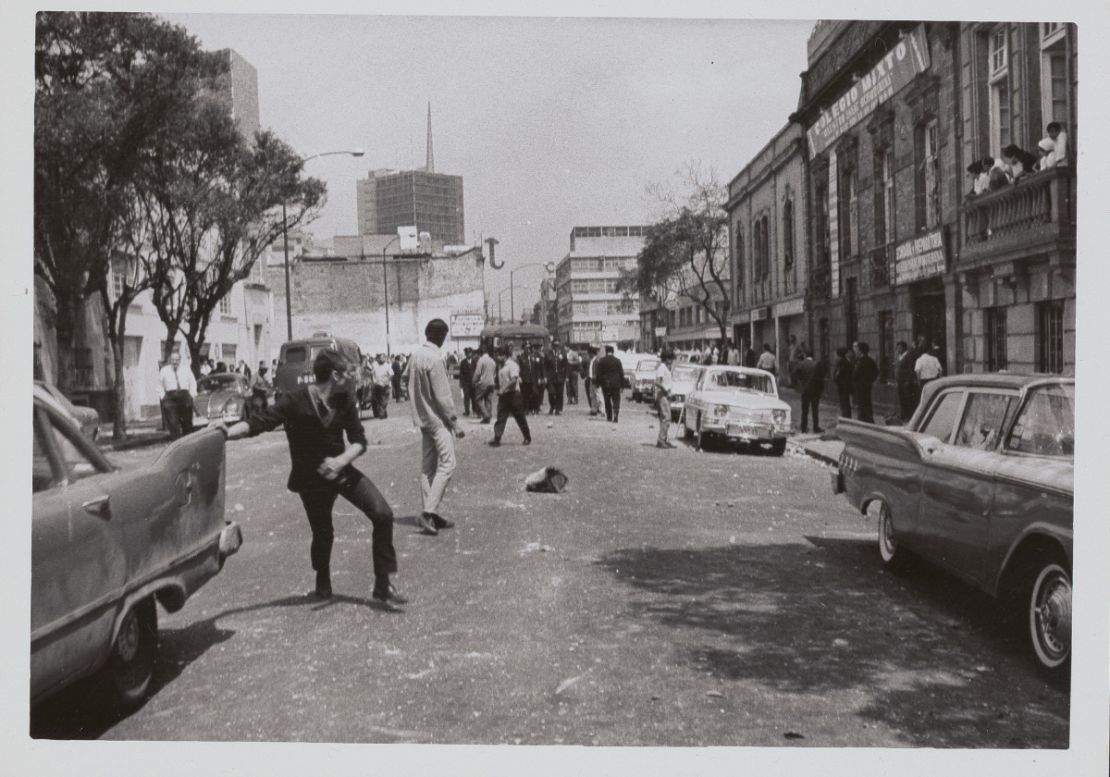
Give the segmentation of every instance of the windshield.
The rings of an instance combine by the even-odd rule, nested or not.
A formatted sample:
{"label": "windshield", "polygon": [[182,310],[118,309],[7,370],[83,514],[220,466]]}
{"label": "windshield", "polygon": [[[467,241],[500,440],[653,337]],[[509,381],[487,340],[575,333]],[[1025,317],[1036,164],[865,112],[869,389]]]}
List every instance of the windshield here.
{"label": "windshield", "polygon": [[771,377],[767,376],[730,371],[715,371],[708,375],[705,382],[707,388],[752,391],[769,394],[773,393]]}
{"label": "windshield", "polygon": [[672,371],[672,379],[677,381],[690,380],[694,380],[697,375],[697,368],[689,366],[675,366]]}
{"label": "windshield", "polygon": [[644,359],[639,361],[636,367],[637,371],[653,371],[658,368],[659,361],[656,359]]}
{"label": "windshield", "polygon": [[241,376],[234,374],[227,374],[222,373],[202,378],[198,383],[198,392],[210,392],[232,387],[236,385]]}

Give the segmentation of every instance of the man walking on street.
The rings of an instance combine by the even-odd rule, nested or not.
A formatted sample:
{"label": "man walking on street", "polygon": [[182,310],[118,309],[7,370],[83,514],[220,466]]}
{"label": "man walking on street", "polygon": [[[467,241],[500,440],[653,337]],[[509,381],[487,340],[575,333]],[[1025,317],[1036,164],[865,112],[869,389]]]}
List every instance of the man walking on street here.
{"label": "man walking on street", "polygon": [[610,345],[605,345],[605,354],[597,363],[597,379],[603,395],[606,416],[607,420],[615,423],[619,422],[623,377],[623,367],[621,362],[614,354],[614,348]]}
{"label": "man walking on street", "polygon": [[547,379],[548,392],[549,414],[561,415],[564,399],[563,393],[567,376],[569,369],[567,355],[559,340],[552,341],[552,349],[545,354],[545,375]]}
{"label": "man walking on street", "polygon": [[[527,414],[532,414],[538,411],[539,403],[536,399],[538,377],[536,360],[533,359],[533,351],[531,342],[525,342],[520,355],[519,367],[521,376],[520,390],[524,409]],[[542,359],[538,363],[542,366]]]}
{"label": "man walking on street", "polygon": [[588,357],[586,367],[586,373],[584,385],[591,416],[595,416],[599,414],[598,390],[597,375],[597,364],[599,360],[599,353],[596,347],[590,346],[588,349]]}
{"label": "man walking on street", "polygon": [[492,346],[483,351],[475,364],[473,381],[475,412],[481,416],[481,424],[491,424],[492,410],[492,401],[495,389],[497,366],[491,354]]}
{"label": "man walking on street", "polygon": [[814,432],[819,433],[824,432],[819,423],[819,405],[824,386],[825,374],[825,366],[824,361],[815,361],[811,352],[807,351],[801,361],[796,364],[794,378],[795,382],[801,391],[801,433],[807,433],[809,413],[812,413]]}
{"label": "man walking on street", "polygon": [[463,439],[464,433],[457,425],[457,417],[442,349],[449,327],[442,319],[432,319],[425,328],[426,343],[411,357],[408,369],[414,424],[420,426],[422,437],[422,470],[420,479],[423,509],[418,523],[425,534],[436,535],[439,530],[450,528],[455,524],[439,515],[440,505],[456,466],[453,436]]}
{"label": "man walking on street", "polygon": [[514,418],[524,438],[523,445],[531,445],[531,437],[520,390],[520,366],[513,358],[510,347],[504,344],[499,350],[500,366],[498,377],[499,392],[497,410],[497,418],[494,428],[494,439],[488,444],[492,447],[501,446],[501,440],[509,415]]}
{"label": "man walking on street", "polygon": [[469,416],[471,412],[471,406],[474,405],[475,414],[477,415],[477,406],[473,399],[473,382],[475,362],[472,349],[468,347],[464,349],[464,356],[459,365],[458,376],[463,403],[463,416]]}
{"label": "man walking on street", "polygon": [[659,430],[656,447],[663,449],[673,449],[677,447],[668,440],[671,418],[670,395],[672,387],[671,369],[675,356],[671,350],[664,350],[660,355],[660,363],[656,370],[655,379],[655,403],[658,416]]}
{"label": "man walking on street", "polygon": [[837,359],[834,366],[833,381],[836,387],[840,410],[840,416],[846,418],[852,418],[851,401],[853,366],[847,357],[848,349],[841,347],[836,349]]}
{"label": "man walking on street", "polygon": [[577,349],[569,349],[567,352],[567,369],[565,385],[567,403],[577,405],[578,403],[578,382],[582,359],[580,354]]}
{"label": "man walking on street", "polygon": [[331,597],[330,559],[334,538],[332,511],[337,497],[341,496],[366,515],[373,524],[371,551],[375,581],[371,597],[388,609],[407,603],[390,582],[390,576],[397,572],[397,558],[393,543],[393,513],[388,503],[369,478],[353,466],[352,462],[366,451],[367,443],[353,391],[354,373],[361,365],[347,363],[337,351],[326,349],[318,355],[313,364],[315,383],[296,387],[293,391],[283,394],[272,407],[252,414],[251,418],[228,427],[214,421],[211,426],[224,430],[229,439],[256,435],[283,425],[288,442],[292,467],[287,484],[288,489],[300,496],[312,533],[310,556],[316,579],[315,594],[324,599]]}
{"label": "man walking on street", "polygon": [[384,354],[379,353],[371,367],[371,404],[374,418],[387,419],[387,409],[393,375],[393,370],[391,364],[387,363]]}
{"label": "man walking on street", "polygon": [[869,355],[869,345],[864,342],[856,342],[855,347],[857,357],[852,370],[852,390],[853,400],[856,405],[858,419],[868,423],[874,423],[871,394],[873,385],[878,377],[878,367],[874,361]]}
{"label": "man walking on street", "polygon": [[171,354],[169,363],[163,366],[159,373],[159,398],[170,439],[174,440],[193,431],[193,416],[194,408],[193,401],[197,393],[197,383],[191,370],[181,367],[179,353],[175,352]]}

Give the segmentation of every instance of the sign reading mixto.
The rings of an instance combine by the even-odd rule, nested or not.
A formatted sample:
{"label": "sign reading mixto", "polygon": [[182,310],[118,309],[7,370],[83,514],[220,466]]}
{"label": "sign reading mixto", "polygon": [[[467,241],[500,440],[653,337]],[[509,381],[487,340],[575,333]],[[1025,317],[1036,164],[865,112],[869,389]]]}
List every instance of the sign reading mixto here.
{"label": "sign reading mixto", "polygon": [[946,257],[942,230],[938,229],[927,234],[906,241],[896,246],[895,255],[895,285],[902,285],[944,273],[946,266]]}
{"label": "sign reading mixto", "polygon": [[842,134],[871,113],[879,105],[891,97],[910,82],[917,74],[926,70],[930,64],[924,26],[919,24],[911,33],[901,40],[867,73],[826,110],[822,113],[807,132],[811,155],[820,154]]}

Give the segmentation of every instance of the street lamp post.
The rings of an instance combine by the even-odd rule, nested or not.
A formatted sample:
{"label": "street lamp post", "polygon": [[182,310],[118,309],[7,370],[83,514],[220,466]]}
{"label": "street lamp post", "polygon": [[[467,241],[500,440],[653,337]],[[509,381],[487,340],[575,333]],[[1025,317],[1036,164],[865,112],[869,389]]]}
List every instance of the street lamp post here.
{"label": "street lamp post", "polygon": [[386,264],[386,249],[400,238],[396,235],[382,247],[382,262],[385,314],[386,348],[386,354],[391,356],[390,335],[389,309],[388,278]]}
{"label": "street lamp post", "polygon": [[514,295],[512,293],[513,285],[513,276],[516,271],[535,266],[543,266],[546,272],[550,273],[554,271],[554,262],[549,261],[547,262],[534,262],[525,264],[515,268],[510,271],[510,316],[511,320],[515,320],[515,316]]}
{"label": "street lamp post", "polygon": [[500,324],[503,320],[502,315],[502,302],[504,293],[509,292],[511,297],[513,289],[517,288],[526,289],[526,287],[522,286],[517,287],[511,286],[498,292],[498,321]]}
{"label": "street lamp post", "polygon": [[[282,206],[282,223],[284,254],[284,266],[286,301],[287,325],[287,340],[291,341],[293,337],[291,302],[290,262],[287,226],[287,204],[283,199]],[[349,155],[355,157],[360,157],[364,155],[365,151],[361,147],[348,150],[323,152],[311,155],[301,160],[302,165],[313,158],[332,155]]]}

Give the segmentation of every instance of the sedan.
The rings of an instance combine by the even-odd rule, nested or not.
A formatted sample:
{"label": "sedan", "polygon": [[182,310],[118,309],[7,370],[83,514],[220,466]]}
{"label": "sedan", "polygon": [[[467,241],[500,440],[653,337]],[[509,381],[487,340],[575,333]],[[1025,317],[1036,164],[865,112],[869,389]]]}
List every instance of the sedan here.
{"label": "sedan", "polygon": [[239,549],[242,539],[238,525],[224,521],[225,492],[224,437],[212,429],[173,442],[148,464],[124,470],[115,467],[69,418],[59,411],[44,389],[33,387],[31,646],[31,703],[36,704],[82,678],[97,676],[99,694],[121,708],[140,704],[150,684],[158,645],[157,603],[171,613],[181,609],[189,597],[222,569],[225,560]]}
{"label": "sedan", "polygon": [[997,598],[1021,623],[1029,649],[1040,668],[1051,674],[1064,674],[1070,658],[1074,451],[1074,378],[982,374],[953,376],[929,382],[916,412],[904,428],[882,427],[841,418],[836,431],[845,443],[832,486],[862,513],[878,516],[878,547],[883,564],[898,567],[910,551]]}
{"label": "sedan", "polygon": [[790,406],[778,397],[776,380],[771,373],[760,369],[732,366],[710,365],[701,368],[693,390],[685,397],[683,417],[684,435],[695,440],[696,447],[700,449],[704,438],[710,435],[725,438],[754,447],[769,449],[775,456],[781,456],[785,450],[787,437],[791,429]]}
{"label": "sedan", "polygon": [[194,400],[194,426],[204,426],[213,420],[222,420],[228,424],[249,419],[252,408],[252,394],[250,383],[245,376],[238,373],[215,373],[202,378],[197,383],[198,393]]}
{"label": "sedan", "polygon": [[639,359],[631,376],[632,397],[633,401],[651,401],[654,395],[655,389],[656,372],[660,363],[659,359],[652,357]]}
{"label": "sedan", "polygon": [[677,422],[680,418],[685,405],[686,398],[695,387],[701,368],[695,364],[683,363],[685,364],[675,364],[671,371],[672,375],[672,385],[670,397],[670,404],[673,423]]}

